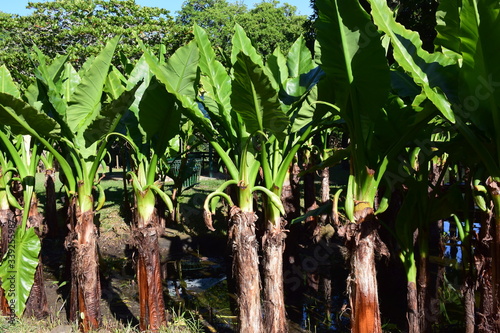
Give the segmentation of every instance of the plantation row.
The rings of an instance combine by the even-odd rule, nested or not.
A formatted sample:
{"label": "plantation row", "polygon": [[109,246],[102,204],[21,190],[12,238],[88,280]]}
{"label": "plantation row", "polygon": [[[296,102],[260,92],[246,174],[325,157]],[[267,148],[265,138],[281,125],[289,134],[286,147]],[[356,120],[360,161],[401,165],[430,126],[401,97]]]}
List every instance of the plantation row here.
{"label": "plantation row", "polygon": [[[167,58],[144,46],[142,57],[133,65],[122,59],[121,71],[111,63],[120,37],[111,39],[97,57],[89,59],[78,72],[63,55],[50,60],[35,48],[36,81],[27,86],[14,83],[6,66],[0,67],[0,141],[0,221],[2,228],[0,277],[2,284],[0,304],[3,315],[36,314],[41,295],[40,237],[44,234],[43,219],[37,218],[34,177],[40,158],[49,171],[56,160],[63,175],[69,232],[65,243],[71,257],[70,321],[78,321],[83,332],[99,327],[101,314],[99,304],[101,296],[94,214],[105,203],[99,169],[110,143],[118,140],[129,147],[133,170],[128,174],[134,191],[134,216],[131,234],[137,253],[136,271],[140,303],[140,330],[157,331],[167,323],[162,292],[158,238],[164,225],[160,216],[167,210],[175,213],[176,199],[167,195],[161,182],[168,169],[167,159],[178,138],[188,131],[213,147],[230,178],[206,198],[203,210],[207,228],[214,230],[213,215],[221,199],[229,203],[228,241],[232,250],[232,270],[237,288],[238,330],[245,333],[287,332],[283,268],[284,243],[293,214],[299,210],[293,187],[298,154],[308,156],[303,148],[319,141],[317,156],[323,159],[308,171],[324,170],[346,160],[350,171],[347,186],[330,196],[328,182],[322,189],[321,205],[331,205],[331,216],[313,217],[323,210],[306,201],[310,218],[321,227],[329,223],[345,241],[350,271],[347,284],[352,332],[382,332],[375,260],[377,256],[399,255],[407,277],[407,319],[409,332],[430,332],[435,321],[428,311],[431,294],[429,279],[431,225],[448,218],[458,230],[462,256],[461,284],[465,332],[498,331],[500,290],[500,117],[498,42],[500,35],[500,12],[495,1],[440,1],[438,12],[434,53],[423,50],[419,35],[395,22],[394,15],[383,0],[368,0],[372,12],[366,13],[359,3],[345,0],[318,0],[317,40],[313,56],[300,37],[285,56],[278,48],[264,60],[240,26],[235,27],[228,69],[218,62],[205,30],[193,27],[194,39]],[[334,129],[349,137],[347,148],[329,149],[328,138]],[[396,246],[387,247],[379,236],[381,225],[389,232]],[[478,233],[473,230],[473,224],[481,225]],[[263,220],[258,222],[257,211],[262,212]],[[257,234],[256,223],[265,227]],[[157,200],[165,204],[158,211]]]}

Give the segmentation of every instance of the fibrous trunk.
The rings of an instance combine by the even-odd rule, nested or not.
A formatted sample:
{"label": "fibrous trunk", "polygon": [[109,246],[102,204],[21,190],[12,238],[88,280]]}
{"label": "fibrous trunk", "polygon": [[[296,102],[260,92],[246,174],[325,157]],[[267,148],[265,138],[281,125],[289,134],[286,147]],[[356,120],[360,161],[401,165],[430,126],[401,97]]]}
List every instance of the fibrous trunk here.
{"label": "fibrous trunk", "polygon": [[479,309],[477,315],[477,332],[484,333],[497,332],[499,329],[497,325],[499,313],[494,309],[494,297],[492,285],[492,273],[493,269],[492,250],[494,227],[494,219],[492,211],[482,214],[481,225],[478,242],[475,248],[474,257],[476,265],[477,275],[478,279],[477,283],[480,300]]}
{"label": "fibrous trunk", "polygon": [[71,222],[70,225],[70,232],[66,241],[66,247],[71,251],[71,280],[70,311],[70,321],[79,321],[79,326],[82,331],[87,332],[100,326],[101,320],[100,302],[101,296],[97,243],[97,232],[94,222],[94,210],[81,212],[76,203],[75,197],[70,205],[69,214]]}
{"label": "fibrous trunk", "polygon": [[464,301],[465,323],[465,333],[474,333],[475,329],[475,317],[474,319],[475,313],[475,289],[473,280],[471,276],[467,276],[465,280],[463,293],[464,295]]}
{"label": "fibrous trunk", "polygon": [[[153,213],[149,220],[144,223],[137,223],[142,227],[135,227],[133,230],[133,235],[138,254],[137,265],[137,275],[139,292],[140,314],[140,330],[145,331],[158,332],[162,326],[166,326],[165,306],[163,296],[163,290],[161,276],[161,268],[158,239],[159,235],[159,225],[156,213]],[[137,219],[142,218],[137,215]]]}
{"label": "fibrous trunk", "polygon": [[[39,256],[38,265],[34,277],[34,282],[26,303],[25,315],[39,319],[45,318],[49,315],[47,297],[45,289],[43,274],[43,266],[40,254]],[[38,211],[38,201],[35,195],[33,195],[29,212],[28,227],[35,228],[35,231],[41,242],[46,233],[43,216]]]}
{"label": "fibrous trunk", "polygon": [[284,283],[286,304],[288,308],[288,317],[296,322],[302,320],[302,312],[303,302],[302,298],[303,292],[303,274],[300,263],[300,240],[303,234],[301,224],[291,224],[292,220],[301,215],[299,177],[300,168],[297,163],[293,163],[290,167],[283,183],[281,194],[281,200],[284,206],[286,215],[284,215],[289,226],[284,251]]}
{"label": "fibrous trunk", "polygon": [[419,322],[419,317],[417,295],[417,287],[415,282],[411,281],[407,283],[407,302],[408,306],[407,315],[408,326],[409,328],[408,333],[420,333]]}
{"label": "fibrous trunk", "polygon": [[500,256],[500,181],[489,178],[487,182],[488,189],[493,201],[493,210],[494,214],[493,219],[493,223],[491,223],[491,233],[493,240],[491,246],[491,272],[492,306],[492,314],[488,320],[492,326],[492,330],[496,332],[500,331]]}
{"label": "fibrous trunk", "polygon": [[371,208],[366,208],[363,212],[357,219],[357,224],[351,224],[347,226],[348,243],[351,253],[351,271],[348,282],[349,288],[351,309],[352,313],[351,320],[352,333],[378,333],[382,332],[381,327],[375,263],[375,251],[384,255],[388,255],[388,252],[384,245],[379,238],[377,230],[377,221]]}
{"label": "fibrous trunk", "polygon": [[278,216],[273,222],[269,221],[264,235],[262,239],[263,254],[264,298],[264,331],[271,333],[284,333],[288,332],[285,309],[283,283],[283,256],[284,244],[286,236],[282,227],[281,218]]}
{"label": "fibrous trunk", "polygon": [[45,187],[46,193],[45,214],[44,212],[46,223],[48,230],[47,236],[50,238],[57,238],[59,234],[57,215],[56,203],[55,180],[55,170],[51,168],[45,171]]}
{"label": "fibrous trunk", "polygon": [[233,257],[233,273],[236,280],[237,288],[237,299],[239,311],[238,322],[239,332],[244,333],[262,333],[262,315],[260,297],[260,278],[258,252],[258,248],[255,230],[255,224],[257,217],[254,212],[244,212],[239,207],[233,206],[230,210],[229,242],[232,249]]}

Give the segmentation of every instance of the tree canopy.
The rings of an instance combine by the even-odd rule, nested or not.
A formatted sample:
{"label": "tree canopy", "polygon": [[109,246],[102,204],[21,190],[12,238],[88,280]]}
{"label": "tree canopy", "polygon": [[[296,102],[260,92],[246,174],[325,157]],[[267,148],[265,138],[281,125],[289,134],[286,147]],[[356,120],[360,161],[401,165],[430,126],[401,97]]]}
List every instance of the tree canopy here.
{"label": "tree canopy", "polygon": [[175,49],[177,45],[175,41],[179,40],[175,28],[174,20],[169,11],[159,8],[136,5],[135,0],[98,0],[90,1],[64,0],[57,1],[29,3],[28,8],[34,9],[34,13],[27,16],[10,15],[0,12],[0,34],[4,37],[0,39],[0,47],[3,51],[0,55],[1,62],[23,74],[29,73],[30,63],[27,50],[36,45],[42,52],[50,57],[54,57],[58,54],[68,54],[75,65],[81,65],[85,59],[96,54],[111,37],[121,35],[123,39],[119,46],[119,52],[129,59],[136,59],[140,54],[140,49],[136,41],[136,36],[149,46],[164,44],[170,49]]}
{"label": "tree canopy", "polygon": [[[169,11],[161,8],[140,6],[133,0],[60,0],[44,2],[30,2],[27,6],[35,11],[29,16],[12,15],[0,12],[0,63],[4,63],[17,77],[31,73],[34,66],[29,55],[33,46],[37,46],[43,53],[52,58],[59,54],[69,54],[71,62],[77,67],[83,64],[84,59],[97,54],[107,40],[119,34],[123,37],[117,53],[132,61],[138,58],[143,52],[137,42],[138,37],[145,45],[153,47],[163,44],[162,51],[168,56],[192,38],[192,27],[195,22],[206,30],[214,46],[227,55],[229,51],[235,23],[240,24],[248,33],[258,50],[264,55],[270,54],[278,45],[285,52],[303,31],[302,26],[308,17],[296,15],[296,7],[274,0],[261,2],[250,10],[241,2],[229,2],[225,0],[186,0],[175,19]],[[114,62],[119,62],[118,55]]]}

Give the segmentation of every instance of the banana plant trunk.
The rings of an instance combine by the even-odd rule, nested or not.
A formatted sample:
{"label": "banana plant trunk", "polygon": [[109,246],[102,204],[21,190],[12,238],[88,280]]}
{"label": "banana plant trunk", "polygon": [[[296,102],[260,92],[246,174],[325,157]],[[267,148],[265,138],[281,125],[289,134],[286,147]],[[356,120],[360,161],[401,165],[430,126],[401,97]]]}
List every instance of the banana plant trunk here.
{"label": "banana plant trunk", "polygon": [[499,314],[495,309],[494,304],[494,295],[492,286],[494,265],[492,252],[493,245],[495,217],[493,212],[481,213],[481,225],[477,244],[474,253],[474,259],[477,271],[477,281],[478,291],[480,295],[480,301],[477,316],[477,332],[484,333],[495,332],[499,330],[498,325],[498,320],[495,320]]}
{"label": "banana plant trunk", "polygon": [[500,188],[500,180],[490,178],[487,182],[488,189],[493,201],[493,205],[494,217],[492,227],[493,241],[491,250],[492,266],[492,279],[491,283],[492,289],[492,299],[493,315],[490,319],[493,325],[493,331],[500,331],[500,261]]}
{"label": "banana plant trunk", "polygon": [[351,271],[348,281],[349,295],[352,314],[351,317],[351,329],[352,333],[382,333],[378,296],[375,260],[375,252],[388,256],[388,250],[381,241],[378,234],[378,222],[375,216],[372,208],[367,207],[356,211],[356,224],[352,223],[347,226],[347,231],[348,247],[351,253],[350,266]]}
{"label": "banana plant trunk", "polygon": [[417,284],[413,281],[409,281],[407,284],[407,304],[408,308],[407,310],[408,332],[411,333],[420,333],[419,318],[418,298],[417,293]]}
{"label": "banana plant trunk", "polygon": [[[43,275],[43,266],[41,258],[39,254],[38,265],[35,273],[33,285],[26,303],[25,315],[39,319],[46,318],[49,314],[47,296],[45,290],[45,285]],[[46,230],[43,217],[38,210],[38,201],[36,195],[33,194],[30,207],[28,223],[28,227],[35,228],[35,231],[41,242],[45,236]]]}
{"label": "banana plant trunk", "polygon": [[59,232],[57,214],[56,203],[55,180],[55,170],[52,168],[50,168],[45,171],[45,189],[46,193],[45,216],[46,224],[48,229],[47,234],[48,238],[54,239],[59,236]]}
{"label": "banana plant trunk", "polygon": [[140,331],[158,332],[160,328],[167,325],[164,300],[163,295],[163,289],[161,277],[161,268],[158,239],[160,232],[160,225],[155,208],[146,222],[140,215],[138,209],[136,209],[136,219],[137,223],[133,229],[133,237],[138,254],[137,265],[137,274],[139,294],[140,312]]}
{"label": "banana plant trunk", "polygon": [[[264,308],[264,331],[271,333],[284,333],[288,332],[284,298],[283,273],[283,254],[286,235],[284,231],[284,224],[278,211],[277,214],[272,214],[268,220],[265,233],[262,238],[263,258],[263,276],[264,292],[263,296]],[[276,208],[270,207],[271,212]]]}
{"label": "banana plant trunk", "polygon": [[237,293],[237,301],[239,310],[238,323],[238,332],[245,333],[263,333],[261,302],[260,294],[261,286],[259,267],[259,262],[258,247],[255,229],[255,224],[257,220],[257,215],[252,211],[245,211],[236,206],[230,208],[229,219],[229,235],[228,240],[233,252],[233,270],[238,288]]}
{"label": "banana plant trunk", "polygon": [[[75,196],[70,203],[68,215],[70,220],[70,230],[66,242],[66,248],[70,251],[71,259],[71,283],[70,306],[70,320],[74,322],[78,321],[80,330],[84,332],[88,332],[99,327],[101,322],[101,312],[100,307],[101,291],[97,243],[97,230],[94,223],[94,213],[93,209],[82,211]],[[87,198],[92,202],[92,198]]]}
{"label": "banana plant trunk", "polygon": [[299,245],[302,234],[302,228],[300,224],[291,224],[292,220],[299,217],[301,212],[300,199],[299,175],[300,169],[298,163],[293,163],[289,169],[284,181],[282,188],[281,197],[285,211],[286,220],[289,227],[287,237],[285,240],[283,269],[285,273],[284,276],[285,302],[288,308],[288,315],[291,320],[298,321],[302,320],[302,313],[303,301],[301,295],[303,295],[303,285],[302,272],[300,268],[300,253],[301,249]]}

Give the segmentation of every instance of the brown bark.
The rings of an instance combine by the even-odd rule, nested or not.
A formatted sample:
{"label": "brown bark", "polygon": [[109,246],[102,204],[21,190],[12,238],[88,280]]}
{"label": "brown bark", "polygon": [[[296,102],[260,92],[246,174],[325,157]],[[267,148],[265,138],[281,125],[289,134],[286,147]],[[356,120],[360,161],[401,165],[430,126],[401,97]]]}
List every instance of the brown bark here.
{"label": "brown bark", "polygon": [[262,315],[260,297],[260,280],[259,263],[255,230],[255,224],[257,217],[254,212],[245,212],[236,206],[230,208],[230,220],[228,240],[232,249],[233,255],[233,273],[238,288],[237,293],[237,299],[239,311],[238,322],[238,331],[242,333],[262,333]]}
{"label": "brown bark", "polygon": [[428,278],[428,262],[427,257],[421,258],[418,261],[418,268],[417,272],[418,276],[417,280],[418,284],[417,298],[418,300],[418,313],[421,314],[419,322],[419,332],[428,332],[430,328],[429,323],[426,319],[426,313],[429,309],[426,309],[427,290]]}
{"label": "brown bark", "polygon": [[375,262],[375,250],[379,254],[388,256],[388,250],[379,238],[377,231],[378,223],[371,208],[366,208],[355,215],[358,224],[352,223],[346,227],[346,233],[351,256],[350,264],[351,270],[348,280],[348,286],[351,309],[351,333],[382,333],[379,306]]}
{"label": "brown bark", "polygon": [[[140,330],[143,331],[159,332],[160,328],[167,325],[163,295],[163,289],[161,275],[161,268],[158,238],[160,233],[159,230],[158,216],[155,212],[149,221],[137,223],[133,230],[133,235],[138,254],[137,265],[137,274],[139,294],[140,314]],[[135,221],[140,221],[138,215]]]}
{"label": "brown bark", "polygon": [[465,323],[465,333],[474,333],[475,329],[475,289],[473,281],[471,277],[466,277],[464,292],[464,301]]}
{"label": "brown bark", "polygon": [[46,318],[49,314],[47,296],[46,296],[44,280],[43,275],[43,266],[41,262],[41,258],[39,258],[39,263],[36,270],[34,278],[34,283],[31,289],[30,294],[27,300],[24,315],[30,317],[34,317],[37,319],[41,319]]}
{"label": "brown bark", "polygon": [[478,291],[480,295],[480,300],[479,309],[477,313],[477,332],[482,333],[488,333],[500,331],[498,326],[500,322],[498,318],[499,314],[494,307],[492,280],[493,263],[492,256],[492,247],[494,228],[493,215],[491,211],[490,213],[482,214],[480,233],[474,254],[478,280],[477,281]]}
{"label": "brown bark", "polygon": [[[41,319],[47,317],[49,313],[48,308],[48,304],[43,275],[43,266],[41,256],[39,256],[39,262],[35,273],[33,285],[26,303],[25,315]],[[35,231],[41,242],[45,236],[46,232],[43,216],[38,211],[38,201],[35,195],[33,195],[30,208],[27,228],[35,228]]]}
{"label": "brown bark", "polygon": [[500,189],[500,182],[496,181],[491,178],[489,178],[486,183],[488,187],[488,190],[494,202],[494,210],[493,223],[491,223],[491,234],[493,238],[491,246],[491,273],[492,300],[493,314],[490,320],[496,333],[500,331],[500,256],[500,216],[498,216],[500,213]]}
{"label": "brown bark", "polygon": [[287,221],[289,223],[295,218],[299,217],[301,215],[300,208],[300,193],[299,182],[300,180],[298,175],[300,171],[300,169],[297,163],[293,163],[289,169],[289,171],[286,176],[282,187],[281,197],[284,207],[286,215]]}
{"label": "brown bark", "polygon": [[284,232],[282,222],[279,220],[274,223],[268,222],[267,229],[262,239],[263,255],[264,297],[264,331],[270,333],[284,333],[288,332],[284,300],[283,277],[283,258],[284,244],[286,236]]}
{"label": "brown bark", "polygon": [[287,238],[285,239],[284,258],[283,264],[285,297],[288,310],[288,317],[296,322],[302,320],[302,312],[303,302],[302,298],[303,292],[303,274],[300,263],[300,240],[303,236],[303,229],[301,224],[290,225],[291,221],[301,215],[299,177],[300,168],[297,163],[292,163],[285,178],[282,188],[281,199],[285,209],[286,216],[286,220],[289,226]]}
{"label": "brown bark", "polygon": [[[321,176],[320,199],[322,204],[324,204],[330,200],[330,185],[329,168],[327,167],[322,170],[321,175]],[[319,221],[321,225],[325,225],[328,221],[328,214],[322,214],[320,217],[320,221]]]}
{"label": "brown bark", "polygon": [[45,172],[45,187],[46,193],[45,214],[44,212],[46,223],[48,230],[47,236],[50,238],[57,238],[59,233],[56,204],[55,178],[55,169],[47,169]]}
{"label": "brown bark", "polygon": [[94,211],[80,212],[78,207],[76,207],[76,197],[69,205],[74,207],[69,210],[74,224],[70,224],[70,232],[66,241],[66,246],[71,252],[71,277],[70,320],[74,321],[78,319],[80,331],[87,332],[100,326],[101,320],[101,312],[100,308],[101,290],[99,272],[99,266],[97,244],[97,232],[94,222]]}
{"label": "brown bark", "polygon": [[409,327],[408,333],[420,333],[419,320],[419,313],[417,297],[417,287],[415,282],[407,282],[407,298],[408,308],[407,313],[408,329]]}

